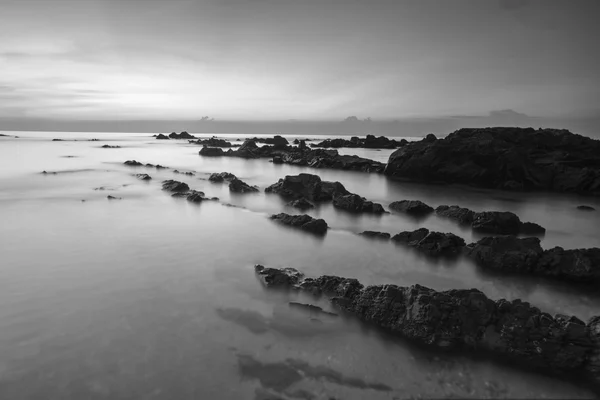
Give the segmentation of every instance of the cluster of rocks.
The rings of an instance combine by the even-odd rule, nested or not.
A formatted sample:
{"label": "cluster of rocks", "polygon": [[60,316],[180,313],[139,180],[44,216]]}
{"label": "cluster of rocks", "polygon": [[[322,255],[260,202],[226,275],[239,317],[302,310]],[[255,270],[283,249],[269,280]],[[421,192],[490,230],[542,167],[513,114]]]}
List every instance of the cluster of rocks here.
{"label": "cluster of rocks", "polygon": [[216,182],[218,183],[226,181],[230,181],[237,178],[234,174],[227,172],[222,172],[220,173],[213,173],[209,176],[208,180],[212,182]]}
{"label": "cluster of rocks", "polygon": [[305,199],[301,203],[289,204],[296,207],[299,205],[305,208],[309,208],[310,200],[317,202],[333,201],[334,207],[357,213],[362,212],[380,214],[386,212],[380,204],[371,202],[356,194],[351,193],[339,182],[322,181],[320,177],[316,175],[302,173],[294,176],[287,176],[276,183],[266,188],[264,192],[278,194],[283,197],[296,200]]}
{"label": "cluster of rocks", "polygon": [[199,203],[208,200],[219,200],[215,197],[209,198],[205,197],[205,193],[200,191],[191,190],[187,184],[183,182],[172,180],[166,180],[162,182],[162,186],[163,190],[171,192],[173,197],[177,197],[186,198],[189,202]]}
{"label": "cluster of rocks", "polygon": [[326,222],[322,219],[315,219],[310,216],[305,214],[301,215],[292,215],[284,213],[280,213],[278,214],[271,215],[270,219],[271,219],[282,224],[301,229],[302,230],[319,235],[323,235],[327,232],[328,226]]}
{"label": "cluster of rocks", "polygon": [[385,174],[389,176],[417,181],[462,184],[481,187],[511,190],[538,190],[600,195],[600,141],[574,134],[566,130],[497,127],[477,129],[466,128],[455,131],[442,140],[430,135],[418,142],[411,142],[392,153],[385,169]]}
{"label": "cluster of rocks", "polygon": [[237,193],[246,193],[259,192],[259,189],[255,186],[251,186],[239,179],[233,174],[228,172],[222,172],[220,173],[214,173],[209,176],[209,181],[218,183],[228,181],[229,183],[229,191]]}
{"label": "cluster of rocks", "polygon": [[399,141],[382,136],[378,137],[371,135],[367,135],[365,138],[353,137],[349,140],[340,138],[332,139],[327,139],[319,143],[311,144],[311,147],[332,148],[340,148],[344,147],[353,148],[377,148],[394,149],[405,145],[409,142],[404,138]]}
{"label": "cluster of rocks", "polygon": [[194,144],[203,145],[211,147],[232,147],[232,144],[228,141],[223,139],[215,138],[217,137],[212,137],[208,139],[206,139],[190,140],[189,143]]}
{"label": "cluster of rocks", "polygon": [[162,169],[168,169],[168,167],[163,166],[159,164],[153,165],[155,164],[149,164],[151,163],[144,164],[135,160],[128,160],[124,162],[124,165],[136,167],[138,166],[142,166],[151,168]]}
{"label": "cluster of rocks", "polygon": [[168,136],[164,135],[165,134],[153,135],[156,139],[160,140],[179,139],[196,139],[196,137],[190,134],[186,131],[182,131],[179,135],[175,132],[170,133]]}
{"label": "cluster of rocks", "polygon": [[135,175],[138,179],[146,181],[149,180],[151,180],[152,179],[150,175],[146,174],[137,174]]}
{"label": "cluster of rocks", "polygon": [[391,238],[392,241],[412,247],[430,256],[455,255],[459,254],[465,245],[464,239],[452,233],[431,232],[425,228],[421,228],[414,231],[404,231],[399,233]]}
{"label": "cluster of rocks", "polygon": [[121,146],[115,145],[114,146],[106,144],[106,145],[101,146],[101,148],[110,149],[114,149],[121,148]]}
{"label": "cluster of rocks", "polygon": [[462,224],[471,226],[473,230],[487,233],[491,233],[504,235],[509,234],[519,234],[540,235],[545,233],[546,229],[536,223],[528,222],[522,222],[518,216],[511,212],[488,211],[480,212],[475,212],[469,209],[460,207],[456,205],[451,206],[443,205],[436,208],[436,215],[454,220]]}
{"label": "cluster of rocks", "polygon": [[[256,143],[261,143],[269,145],[272,145],[276,147],[284,147],[288,145],[289,141],[285,138],[279,135],[276,135],[272,138],[257,138],[259,137],[249,138],[245,140],[248,141],[252,141]],[[294,143],[297,144],[299,143]]]}
{"label": "cluster of rocks", "polygon": [[254,269],[262,283],[270,288],[294,289],[328,297],[333,305],[363,321],[380,327],[421,344],[448,349],[468,349],[505,357],[521,364],[538,368],[542,371],[562,372],[587,378],[593,384],[600,384],[600,317],[593,317],[586,323],[573,316],[551,315],[521,300],[492,300],[477,289],[438,291],[419,285],[406,287],[394,285],[377,285],[364,287],[358,280],[326,275],[316,278],[309,278],[293,268],[275,269],[257,265]]}

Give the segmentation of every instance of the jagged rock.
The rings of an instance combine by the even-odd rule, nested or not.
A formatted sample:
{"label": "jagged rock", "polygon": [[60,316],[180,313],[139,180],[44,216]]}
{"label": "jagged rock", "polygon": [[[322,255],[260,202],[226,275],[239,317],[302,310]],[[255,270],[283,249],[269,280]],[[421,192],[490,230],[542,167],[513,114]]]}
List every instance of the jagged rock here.
{"label": "jagged rock", "polygon": [[209,200],[205,197],[205,193],[201,191],[192,190],[192,191],[186,193],[186,199],[191,202],[198,203],[203,202],[201,201]]}
{"label": "jagged rock", "polygon": [[223,172],[219,173],[212,173],[209,177],[209,181],[213,182],[217,182],[230,181],[237,178],[234,174],[227,172]]}
{"label": "jagged rock", "polygon": [[468,225],[472,224],[476,213],[471,210],[466,208],[462,208],[456,205],[450,206],[445,205],[441,205],[435,209],[436,214],[443,217],[455,220],[461,224]]}
{"label": "jagged rock", "polygon": [[190,189],[188,185],[186,183],[173,180],[166,180],[162,182],[162,186],[163,190],[165,190],[173,192],[188,192]]}
{"label": "jagged rock", "polygon": [[217,138],[216,137],[212,137],[212,138],[202,140],[202,139],[195,140],[191,140],[188,142],[192,144],[205,145],[211,147],[232,147],[232,144],[226,140]]}
{"label": "jagged rock", "polygon": [[229,189],[231,192],[240,193],[244,193],[257,192],[260,190],[259,189],[253,186],[251,186],[247,184],[241,180],[236,178],[233,178],[230,183],[229,185]]}
{"label": "jagged rock", "polygon": [[418,200],[404,200],[400,201],[392,202],[389,206],[389,208],[395,211],[406,213],[412,215],[419,216],[428,214],[434,211],[432,207]]}
{"label": "jagged rock", "polygon": [[333,197],[333,206],[348,211],[356,213],[362,213],[360,212],[369,213],[379,214],[386,213],[381,204],[368,201],[364,198],[356,194],[348,194],[346,195],[338,195]]}
{"label": "jagged rock", "polygon": [[380,327],[421,344],[437,347],[455,349],[475,349],[481,354],[489,353],[502,356],[524,365],[540,368],[540,371],[567,372],[572,376],[585,377],[597,385],[600,381],[600,317],[593,317],[587,325],[577,318],[558,315],[554,317],[522,301],[492,300],[476,289],[438,291],[419,285],[407,287],[392,285],[378,285],[365,287],[356,280],[333,276],[323,276],[316,278],[305,278],[301,272],[291,268],[284,269],[266,268],[258,264],[255,268],[258,277],[267,287],[303,290],[330,298],[333,305],[363,321]]}
{"label": "jagged rock", "polygon": [[332,200],[334,196],[350,194],[340,182],[333,182],[321,181],[320,176],[309,174],[302,174],[297,175],[289,175],[270,186],[265,189],[265,192],[278,194],[283,197],[296,199],[305,198],[314,201],[327,201]]}
{"label": "jagged rock", "polygon": [[484,212],[475,213],[471,227],[475,230],[483,232],[499,234],[516,234],[520,233],[531,234],[541,234],[545,233],[545,229],[537,224],[529,222],[522,223],[518,216],[510,212],[488,211]]}
{"label": "jagged rock", "polygon": [[422,141],[409,143],[394,152],[390,157],[385,170],[385,175],[424,182],[438,182],[464,184],[488,188],[536,190],[564,192],[574,192],[593,195],[600,195],[600,141],[573,134],[567,130],[497,127],[493,128],[476,129],[466,128],[455,131],[443,139],[435,139],[428,137]]}
{"label": "jagged rock", "polygon": [[190,134],[186,131],[183,131],[179,134],[172,132],[169,136],[169,138],[174,139],[196,139],[196,137]]}
{"label": "jagged rock", "polygon": [[322,219],[315,219],[307,215],[291,215],[283,213],[273,215],[269,218],[283,224],[299,228],[306,231],[317,234],[323,234],[327,232],[328,226],[326,222]]}
{"label": "jagged rock", "polygon": [[173,173],[181,174],[189,176],[193,176],[196,175],[192,172],[181,172],[177,170],[174,170]]}
{"label": "jagged rock", "polygon": [[161,140],[169,140],[169,137],[163,134],[160,134],[156,136],[155,135],[156,139]]}
{"label": "jagged rock", "polygon": [[554,247],[554,248],[544,251],[531,272],[542,275],[548,275],[566,280],[581,282],[600,282],[600,248],[578,249],[566,250],[560,247]]}
{"label": "jagged rock", "polygon": [[314,205],[304,198],[299,198],[301,199],[294,200],[286,204],[287,206],[294,207],[300,209],[309,209],[314,207]]}
{"label": "jagged rock", "polygon": [[221,148],[217,147],[210,147],[204,146],[199,152],[200,155],[210,157],[216,157],[223,156],[224,152]]}
{"label": "jagged rock", "polygon": [[135,160],[128,160],[124,162],[124,165],[133,166],[143,166],[143,164]]}
{"label": "jagged rock", "polygon": [[312,144],[313,147],[334,148],[348,147],[353,148],[383,148],[392,149],[397,147],[401,144],[397,141],[383,136],[377,137],[373,135],[367,135],[366,138],[362,139],[358,137],[353,137],[349,140],[340,138],[332,139],[327,139],[319,143]]}
{"label": "jagged rock", "polygon": [[371,238],[389,240],[391,236],[390,234],[385,232],[369,231],[364,231],[360,233],[359,234],[359,235]]}
{"label": "jagged rock", "polygon": [[150,175],[146,174],[137,174],[135,175],[138,179],[143,180],[150,180],[152,179]]}
{"label": "jagged rock", "polygon": [[465,240],[451,233],[429,232],[429,230],[425,228],[421,228],[412,232],[408,231],[402,232],[392,237],[393,241],[413,247],[429,255],[435,256],[442,255],[450,255],[459,253],[465,245]]}
{"label": "jagged rock", "polygon": [[148,163],[144,165],[147,166],[145,167],[160,169],[168,169],[168,167],[163,166],[159,164],[153,165],[155,164]]}
{"label": "jagged rock", "polygon": [[578,208],[576,209],[583,211],[594,211],[595,209],[596,208],[589,206],[585,205],[581,205],[576,207]]}

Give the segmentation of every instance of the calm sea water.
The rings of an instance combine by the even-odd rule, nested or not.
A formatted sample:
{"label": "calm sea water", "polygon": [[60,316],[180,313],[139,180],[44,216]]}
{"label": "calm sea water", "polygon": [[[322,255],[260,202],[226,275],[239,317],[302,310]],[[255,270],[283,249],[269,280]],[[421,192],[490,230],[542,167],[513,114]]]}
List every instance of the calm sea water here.
{"label": "calm sea water", "polygon": [[[321,239],[273,223],[266,216],[286,210],[284,199],[263,193],[240,195],[230,194],[227,185],[207,182],[209,173],[227,171],[262,189],[288,174],[315,173],[325,180],[339,180],[351,191],[383,204],[402,199],[419,199],[431,205],[456,204],[478,210],[507,210],[547,228],[542,247],[599,247],[600,220],[597,214],[576,211],[576,205],[587,204],[600,208],[599,200],[572,196],[512,193],[396,182],[374,174],[273,165],[266,160],[199,157],[199,147],[183,141],[157,141],[148,134],[4,132],[20,138],[0,137],[0,399],[362,399],[445,398],[593,398],[586,389],[529,371],[516,370],[497,363],[421,349],[350,319],[310,315],[288,307],[294,295],[265,291],[254,276],[253,264],[294,267],[310,275],[333,274],[357,278],[366,284],[396,283],[403,286],[418,283],[440,290],[454,288],[478,288],[492,298],[523,299],[551,313],[573,314],[583,319],[600,313],[600,295],[530,278],[487,275],[466,260],[436,262],[391,243],[368,240],[354,234],[368,229],[396,233],[421,227],[459,234],[468,242],[478,239],[476,235],[434,215],[420,221],[399,215],[357,216],[336,210],[328,203],[308,213],[325,219],[332,229]],[[179,179],[221,201],[192,204],[161,191],[160,182],[165,179]],[[195,172],[195,176],[176,175],[170,170],[126,167],[121,163],[130,159]],[[345,153],[386,161],[391,150],[344,149]],[[138,181],[132,174],[144,172],[153,176],[150,182]],[[120,145],[121,149],[101,149],[103,144]],[[52,142],[53,137],[78,141]],[[107,194],[123,199],[107,200]],[[249,135],[230,135],[232,140]]]}

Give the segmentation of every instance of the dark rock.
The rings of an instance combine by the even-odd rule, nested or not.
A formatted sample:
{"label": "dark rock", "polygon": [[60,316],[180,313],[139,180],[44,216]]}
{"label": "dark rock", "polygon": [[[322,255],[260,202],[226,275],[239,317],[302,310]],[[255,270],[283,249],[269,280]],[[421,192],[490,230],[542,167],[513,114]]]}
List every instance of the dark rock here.
{"label": "dark rock", "polygon": [[163,134],[160,134],[156,136],[156,139],[159,140],[169,140],[169,137]]}
{"label": "dark rock", "polygon": [[578,208],[576,209],[583,211],[594,211],[595,209],[596,208],[589,206],[585,205],[581,205],[576,207]]}
{"label": "dark rock", "polygon": [[400,201],[392,202],[389,206],[390,209],[396,211],[418,216],[428,214],[434,211],[432,207],[418,200],[404,200]]}
{"label": "dark rock", "polygon": [[179,134],[172,132],[169,136],[169,138],[174,139],[196,139],[196,137],[190,134],[186,131],[183,131]]}
{"label": "dark rock", "polygon": [[109,200],[119,200],[123,198],[112,196],[113,195],[108,195],[107,198]]}
{"label": "dark rock", "polygon": [[198,203],[208,200],[205,196],[205,193],[200,191],[193,190],[189,192],[187,192],[187,194],[186,199],[191,202]]}
{"label": "dark rock", "polygon": [[58,139],[54,138],[56,139],[52,139],[53,142],[61,141],[65,141],[62,139]]}
{"label": "dark rock", "polygon": [[339,195],[333,197],[333,206],[348,211],[356,213],[368,213],[381,214],[385,212],[381,204],[368,201],[364,198],[356,194],[348,194],[346,195]]}
{"label": "dark rock", "polygon": [[226,140],[222,139],[219,139],[215,137],[203,140],[201,139],[196,140],[196,141],[191,140],[188,142],[194,144],[205,145],[211,147],[232,147],[232,144]]}
{"label": "dark rock", "polygon": [[592,283],[600,282],[600,248],[578,249],[566,250],[560,247],[554,247],[554,248],[544,251],[531,272],[541,275],[547,275],[575,282]]}
{"label": "dark rock", "polygon": [[224,152],[221,148],[217,147],[208,147],[204,146],[199,152],[200,155],[210,157],[216,157],[223,156]]}
{"label": "dark rock", "polygon": [[264,142],[267,144],[271,144],[276,148],[285,148],[289,143],[287,139],[279,135],[275,135],[272,139],[268,139]]}
{"label": "dark rock", "polygon": [[222,172],[220,173],[214,173],[210,175],[209,180],[209,181],[213,182],[217,182],[230,181],[237,178],[234,174],[227,172]]}
{"label": "dark rock", "polygon": [[300,143],[299,139],[295,139],[293,142],[293,144],[298,145]]}
{"label": "dark rock", "polygon": [[514,236],[498,236],[494,237],[487,237],[480,240],[467,246],[466,250],[466,254],[477,262],[481,266],[495,270],[515,272],[527,272],[533,270],[543,252],[538,238],[518,238]]}
{"label": "dark rock", "polygon": [[462,208],[456,205],[450,206],[445,205],[441,205],[435,209],[436,214],[443,217],[455,220],[461,224],[468,225],[472,224],[476,213],[471,210],[466,208]]}
{"label": "dark rock", "polygon": [[165,190],[173,192],[187,192],[190,190],[189,186],[185,183],[173,180],[166,180],[162,182],[162,186],[163,190]]}
{"label": "dark rock", "polygon": [[102,148],[113,149],[120,148],[122,147],[118,146],[104,145],[100,147]]}
{"label": "dark rock", "polygon": [[286,204],[287,206],[294,207],[300,209],[309,209],[314,207],[314,205],[304,198],[300,198],[292,201]]}
{"label": "dark rock", "polygon": [[317,234],[323,234],[327,232],[328,227],[326,222],[322,219],[315,219],[307,215],[291,215],[283,213],[272,215],[270,218],[280,223],[294,227]]}
{"label": "dark rock", "polygon": [[319,143],[313,144],[312,147],[333,148],[349,147],[352,148],[386,148],[391,149],[399,147],[400,143],[395,140],[391,140],[384,136],[376,137],[373,135],[367,135],[366,138],[362,139],[358,137],[353,137],[349,140],[340,138],[332,139],[327,139]]}
{"label": "dark rock", "polygon": [[128,160],[124,162],[125,165],[132,166],[143,166],[143,164],[135,160]]}
{"label": "dark rock", "polygon": [[274,156],[272,160],[273,164],[283,164],[283,160],[282,160],[281,156]]}
{"label": "dark rock", "polygon": [[275,193],[287,198],[297,199],[304,198],[314,201],[327,201],[332,200],[334,196],[350,194],[340,182],[333,182],[321,181],[320,176],[309,174],[304,174],[294,175],[296,176],[289,175],[270,186],[264,190],[268,193]]}
{"label": "dark rock", "polygon": [[385,329],[421,344],[443,348],[476,350],[481,354],[488,353],[508,358],[523,365],[540,368],[540,371],[567,372],[572,376],[585,377],[595,383],[600,382],[600,317],[593,317],[587,325],[576,318],[558,315],[554,317],[522,301],[492,300],[476,289],[438,291],[419,285],[407,287],[392,285],[378,285],[365,287],[355,280],[332,276],[322,276],[318,278],[306,278],[296,269],[277,269],[256,266],[257,276],[269,287],[303,290],[329,297],[333,305],[361,320]]}
{"label": "dark rock", "polygon": [[451,233],[430,232],[425,228],[421,228],[413,232],[406,231],[400,233],[391,238],[393,241],[411,246],[426,254],[434,256],[443,255],[450,255],[459,253],[465,245],[465,240]]}
{"label": "dark rock", "polygon": [[422,139],[422,141],[428,143],[434,142],[438,139],[437,138],[434,134],[430,133],[431,134],[426,135],[426,137]]}
{"label": "dark rock", "polygon": [[475,214],[472,224],[472,229],[483,232],[499,234],[518,234],[521,228],[521,222],[518,216],[510,212],[505,212],[490,211],[486,212],[481,212]]}
{"label": "dark rock", "polygon": [[519,233],[529,235],[541,235],[545,234],[546,231],[547,230],[538,224],[530,222],[522,222],[520,228]]}
{"label": "dark rock", "polygon": [[135,175],[138,179],[143,180],[150,180],[152,179],[150,175],[146,174],[137,174]]}
{"label": "dark rock", "polygon": [[172,172],[179,174],[181,174],[189,176],[193,176],[196,175],[192,172],[181,172],[177,170],[175,170]]}
{"label": "dark rock", "polygon": [[322,314],[330,316],[337,316],[337,314],[323,310],[321,307],[310,304],[307,304],[291,301],[288,303],[291,308],[296,308],[308,311],[312,313]]}
{"label": "dark rock", "polygon": [[385,232],[369,231],[364,231],[360,233],[359,234],[359,235],[371,238],[389,240],[391,236],[390,234]]}
{"label": "dark rock", "polygon": [[229,190],[232,192],[238,193],[242,193],[259,192],[258,188],[251,186],[247,184],[241,180],[236,178],[233,178],[230,183],[229,186]]}
{"label": "dark rock", "polygon": [[433,140],[433,138],[407,144],[392,154],[385,169],[385,174],[390,176],[424,182],[437,182],[472,185],[487,188],[537,190],[563,192],[573,192],[592,195],[600,193],[600,141],[573,134],[567,130],[522,128],[509,128],[498,127],[479,129],[460,129],[441,139]]}

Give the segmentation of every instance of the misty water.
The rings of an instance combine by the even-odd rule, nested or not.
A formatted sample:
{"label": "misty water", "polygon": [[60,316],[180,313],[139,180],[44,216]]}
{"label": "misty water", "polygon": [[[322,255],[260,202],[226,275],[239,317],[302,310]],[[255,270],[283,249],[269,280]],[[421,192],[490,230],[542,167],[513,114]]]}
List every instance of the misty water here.
{"label": "misty water", "polygon": [[[418,348],[412,344],[350,318],[315,315],[288,306],[291,300],[316,304],[334,312],[327,303],[295,293],[267,292],[255,277],[253,266],[294,267],[311,276],[326,274],[357,278],[364,284],[421,284],[435,289],[478,288],[491,298],[523,299],[548,312],[575,315],[584,320],[600,313],[600,294],[536,278],[487,274],[467,260],[432,260],[403,247],[358,236],[357,232],[372,230],[396,233],[421,227],[460,235],[469,243],[480,238],[467,229],[433,215],[420,220],[393,213],[380,216],[354,215],[323,204],[306,213],[326,220],[331,230],[322,238],[276,224],[267,215],[280,212],[299,213],[278,196],[263,193],[265,188],[285,176],[305,172],[343,183],[347,189],[385,206],[402,199],[419,199],[433,206],[456,204],[478,210],[514,211],[522,220],[539,223],[547,229],[541,246],[572,248],[599,246],[600,220],[596,213],[579,212],[575,206],[585,204],[600,208],[598,199],[552,194],[525,194],[391,181],[382,175],[271,164],[267,159],[210,158],[198,156],[199,147],[184,140],[159,141],[146,134],[4,132],[20,138],[0,137],[0,399],[385,399],[461,397],[466,398],[591,398],[593,393],[577,385],[489,359]],[[164,179],[178,179],[220,201],[193,204],[160,190]],[[229,171],[248,183],[260,187],[259,194],[230,194],[227,184],[208,182],[209,173]],[[340,149],[344,152],[385,162],[392,150]],[[132,160],[171,167],[163,170],[124,166],[123,161]],[[136,179],[134,173],[148,173],[153,179],[147,182]],[[173,170],[195,172],[194,176],[175,174]],[[120,145],[120,149],[102,149],[103,144]],[[228,135],[233,140],[250,135]],[[108,194],[122,199],[107,200]]]}

